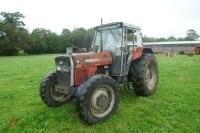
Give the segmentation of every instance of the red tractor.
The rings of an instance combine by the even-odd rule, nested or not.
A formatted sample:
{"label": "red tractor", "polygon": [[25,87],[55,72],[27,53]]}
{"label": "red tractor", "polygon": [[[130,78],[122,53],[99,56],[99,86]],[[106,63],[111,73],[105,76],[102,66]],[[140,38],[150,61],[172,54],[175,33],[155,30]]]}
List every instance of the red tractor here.
{"label": "red tractor", "polygon": [[156,91],[158,80],[158,67],[157,62],[152,50],[148,48],[143,48],[142,37],[140,27],[121,22],[114,23],[110,23],[95,27],[95,33],[92,45],[92,51],[87,53],[73,53],[71,48],[67,49],[67,54],[55,57],[56,70],[46,75],[42,81],[40,87],[40,94],[41,98],[46,105],[54,107],[60,106],[69,101],[70,99],[75,98],[75,107],[82,119],[89,124],[94,124],[101,123],[108,119],[116,110],[120,101],[120,96],[118,88],[118,85],[123,83],[127,89],[128,88],[133,87],[137,96],[148,96],[152,94]]}

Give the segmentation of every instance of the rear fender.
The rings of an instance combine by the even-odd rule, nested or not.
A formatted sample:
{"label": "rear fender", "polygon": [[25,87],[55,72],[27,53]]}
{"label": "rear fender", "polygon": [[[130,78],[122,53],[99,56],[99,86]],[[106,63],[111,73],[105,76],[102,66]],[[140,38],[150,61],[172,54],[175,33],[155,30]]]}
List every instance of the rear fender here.
{"label": "rear fender", "polygon": [[148,53],[153,54],[153,50],[150,48],[136,48],[134,53],[131,59],[132,61],[137,59],[141,57],[142,53]]}
{"label": "rear fender", "polygon": [[134,53],[131,58],[132,61],[138,59],[140,56],[141,58],[142,52],[143,54],[143,49],[144,49],[146,48],[139,47],[137,48],[135,48]]}
{"label": "rear fender", "polygon": [[134,53],[129,55],[127,59],[127,63],[125,65],[125,70],[124,74],[127,75],[128,75],[129,69],[131,62],[141,57],[143,50],[143,48],[141,47],[137,47],[137,49],[136,47],[134,51],[136,51]]}
{"label": "rear fender", "polygon": [[142,53],[149,53],[153,54],[153,50],[150,48],[143,48],[139,47],[134,49],[136,50],[135,51],[133,55],[129,56],[127,61],[125,74],[128,74],[130,65],[132,61],[133,61],[141,57]]}

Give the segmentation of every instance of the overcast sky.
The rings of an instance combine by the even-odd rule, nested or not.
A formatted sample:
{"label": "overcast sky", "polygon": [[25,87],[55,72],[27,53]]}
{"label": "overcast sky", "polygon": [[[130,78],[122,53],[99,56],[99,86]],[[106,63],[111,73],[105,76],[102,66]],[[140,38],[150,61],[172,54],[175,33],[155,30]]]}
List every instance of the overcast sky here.
{"label": "overcast sky", "polygon": [[105,23],[121,21],[136,25],[141,27],[144,35],[156,37],[168,37],[172,35],[176,37],[184,37],[186,33],[187,29],[194,28],[200,35],[200,0],[97,0],[33,0],[0,0],[0,11],[11,12],[18,11],[25,15],[24,21],[27,28],[31,31],[35,28],[45,28],[49,29],[54,32],[60,34],[63,28],[67,28],[71,30],[80,27],[89,28],[100,24],[100,19],[102,16],[104,24]]}

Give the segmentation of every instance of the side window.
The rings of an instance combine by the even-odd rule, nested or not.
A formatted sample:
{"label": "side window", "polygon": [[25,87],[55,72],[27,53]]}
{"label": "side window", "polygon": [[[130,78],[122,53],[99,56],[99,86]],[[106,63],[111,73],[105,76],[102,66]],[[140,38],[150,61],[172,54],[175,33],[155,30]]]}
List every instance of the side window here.
{"label": "side window", "polygon": [[138,47],[142,46],[142,36],[140,31],[139,30],[136,30],[135,34],[134,32],[134,39],[135,45],[140,46]]}
{"label": "side window", "polygon": [[134,36],[134,42],[137,43],[137,35],[135,31]]}
{"label": "side window", "polygon": [[127,35],[127,41],[129,42],[133,42],[133,32],[129,32]]}
{"label": "side window", "polygon": [[127,29],[127,45],[133,45],[134,39],[134,31],[129,29]]}
{"label": "side window", "polygon": [[127,29],[127,36],[126,34],[127,40],[126,41],[127,47],[129,52],[133,52],[134,51],[133,47],[134,49],[134,44],[133,46],[134,42],[134,30],[132,29]]}

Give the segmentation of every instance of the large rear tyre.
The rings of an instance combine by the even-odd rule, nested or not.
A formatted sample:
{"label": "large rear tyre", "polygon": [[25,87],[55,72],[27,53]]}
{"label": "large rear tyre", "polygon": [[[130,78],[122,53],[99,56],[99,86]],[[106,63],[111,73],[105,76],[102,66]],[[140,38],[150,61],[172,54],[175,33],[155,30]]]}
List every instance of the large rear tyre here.
{"label": "large rear tyre", "polygon": [[158,66],[156,58],[153,54],[142,54],[142,56],[138,59],[132,62],[129,71],[128,78],[131,83],[132,81],[132,85],[135,91],[136,95],[143,96],[147,96],[151,95],[156,92],[158,81],[159,81],[158,70]]}
{"label": "large rear tyre", "polygon": [[78,111],[80,118],[89,124],[94,124],[101,123],[107,120],[116,110],[120,100],[120,97],[119,92],[117,88],[117,84],[113,79],[109,77],[104,75],[99,74],[94,76],[89,79],[83,84],[80,86],[77,92],[76,99],[76,110]]}
{"label": "large rear tyre", "polygon": [[55,90],[55,86],[57,83],[57,76],[56,71],[52,71],[54,72],[51,72],[45,76],[41,82],[40,87],[40,96],[43,102],[48,106],[57,107],[55,106],[60,106],[68,101],[72,98],[72,95],[65,94],[58,92]]}

